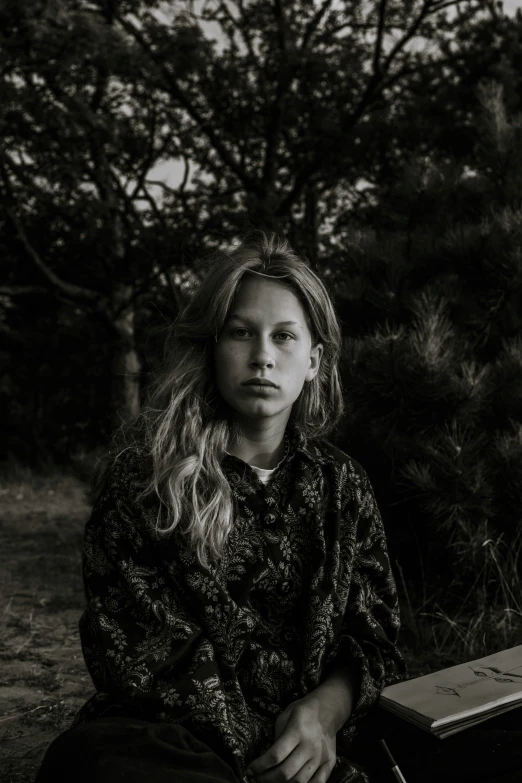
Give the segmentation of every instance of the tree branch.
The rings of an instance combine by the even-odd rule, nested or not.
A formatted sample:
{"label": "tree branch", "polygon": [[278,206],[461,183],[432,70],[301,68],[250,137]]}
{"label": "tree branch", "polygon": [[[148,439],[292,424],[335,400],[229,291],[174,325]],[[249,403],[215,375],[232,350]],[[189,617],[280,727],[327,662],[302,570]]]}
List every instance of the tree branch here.
{"label": "tree branch", "polygon": [[300,51],[304,52],[308,45],[312,36],[320,24],[326,13],[331,7],[333,0],[324,0],[321,6],[315,14],[310,22],[306,27],[300,47]]}
{"label": "tree branch", "polygon": [[37,186],[32,178],[27,173],[29,166],[27,162],[22,164],[16,163],[8,153],[3,153],[3,166],[9,171],[13,177],[31,193],[32,197],[47,208],[51,207],[53,212],[65,223],[76,230],[77,225],[76,221],[62,208],[58,213],[58,208],[56,200],[50,192],[44,192]]}
{"label": "tree branch", "polygon": [[113,313],[112,313],[114,321],[118,321],[121,317],[128,309],[131,306],[135,308],[141,296],[149,291],[151,283],[155,280],[161,277],[162,274],[165,274],[165,270],[162,266],[159,270],[148,276],[143,280],[138,283],[133,283],[132,290],[132,295],[121,303],[118,307],[114,308]]}
{"label": "tree branch", "polygon": [[265,157],[261,182],[266,193],[267,186],[273,181],[275,173],[275,162],[278,139],[282,123],[284,99],[289,87],[291,79],[288,62],[286,40],[287,36],[285,27],[286,23],[283,7],[281,0],[275,0],[274,5],[278,28],[279,48],[281,59],[275,97],[270,110],[270,118],[266,128],[266,136]]}
{"label": "tree branch", "polygon": [[27,253],[37,267],[51,284],[57,289],[74,300],[92,303],[98,306],[101,297],[99,292],[63,280],[46,265],[30,242],[19,220],[15,214],[8,206],[4,207],[6,213],[15,227],[18,237]]}
{"label": "tree branch", "polygon": [[[426,17],[431,13],[441,9],[437,8],[430,9],[430,0],[426,0],[417,17],[391,51],[377,71],[372,73],[368,81],[359,103],[349,117],[349,122],[343,123],[343,131],[352,130],[360,118],[373,102],[378,99],[386,85],[386,78],[393,61],[406,45],[411,40]],[[276,217],[281,217],[287,214],[291,206],[301,194],[303,189],[313,176],[320,168],[327,151],[321,148],[301,169],[297,174],[293,186],[280,203],[275,213]],[[386,0],[381,0],[380,12],[384,14]]]}
{"label": "tree branch", "polygon": [[25,343],[24,339],[19,332],[11,329],[4,323],[0,322],[0,337],[9,339],[10,341],[20,345]]}
{"label": "tree branch", "polygon": [[[446,8],[461,4],[461,0],[447,0],[444,2],[438,2],[435,0],[427,0],[428,14],[432,13],[436,13]],[[432,10],[429,6],[433,6]]]}
{"label": "tree branch", "polygon": [[259,181],[249,176],[246,172],[238,163],[216,134],[211,119],[205,119],[191,101],[165,66],[163,59],[155,53],[140,31],[127,21],[118,16],[118,21],[126,32],[132,36],[141,46],[151,59],[159,68],[165,80],[165,89],[177,100],[194,122],[198,125],[200,130],[208,139],[213,148],[223,162],[238,178],[243,184],[246,190],[262,196],[262,188]]}
{"label": "tree branch", "polygon": [[376,78],[379,78],[381,73],[380,66],[380,60],[382,52],[382,48],[384,28],[386,13],[387,0],[380,0],[379,5],[377,34],[374,51],[373,62],[373,73]]}
{"label": "tree branch", "polygon": [[0,285],[0,295],[13,296],[38,295],[49,294],[49,289],[39,286],[30,286],[8,285]]}
{"label": "tree branch", "polygon": [[161,181],[155,180],[145,180],[144,185],[151,186],[156,186],[161,188],[170,195],[178,195],[178,190],[169,186],[165,183]]}
{"label": "tree branch", "polygon": [[[252,42],[246,31],[248,30],[248,25],[244,24],[242,28],[242,35],[244,40],[246,44],[250,55],[255,62],[256,59],[256,55],[253,48]],[[240,9],[243,21],[245,18],[245,11],[244,0],[238,0],[238,6]]]}
{"label": "tree branch", "polygon": [[[251,58],[255,61],[256,56],[252,46],[252,42],[247,33],[248,25],[240,25],[237,20],[233,15],[224,0],[219,3],[219,8],[233,26],[239,33],[246,47]],[[244,7],[242,2],[238,2],[238,6],[244,19]]]}
{"label": "tree branch", "polygon": [[179,193],[184,195],[189,176],[190,170],[190,162],[187,155],[183,154],[184,166],[184,173],[182,181],[179,187]]}
{"label": "tree branch", "polygon": [[148,172],[152,166],[154,155],[154,143],[156,134],[157,122],[156,110],[153,107],[150,120],[149,132],[147,142],[147,152],[136,184],[131,195],[131,199],[135,197],[142,187]]}
{"label": "tree branch", "polygon": [[[423,21],[430,15],[430,0],[426,0],[417,17],[406,31],[402,37],[391,50],[384,62],[383,70],[387,71],[389,67],[398,54],[415,35]],[[434,12],[441,9],[434,9]]]}
{"label": "tree branch", "polygon": [[116,187],[121,199],[125,206],[125,211],[126,217],[131,216],[139,225],[141,229],[143,226],[143,222],[133,203],[136,198],[136,190],[131,195],[127,194],[124,186],[120,180],[118,173],[107,163],[107,168],[112,182]]}
{"label": "tree branch", "polygon": [[143,184],[141,190],[144,195],[145,200],[149,203],[156,218],[164,230],[167,228],[165,217],[162,213],[151,194],[148,191],[145,184]]}

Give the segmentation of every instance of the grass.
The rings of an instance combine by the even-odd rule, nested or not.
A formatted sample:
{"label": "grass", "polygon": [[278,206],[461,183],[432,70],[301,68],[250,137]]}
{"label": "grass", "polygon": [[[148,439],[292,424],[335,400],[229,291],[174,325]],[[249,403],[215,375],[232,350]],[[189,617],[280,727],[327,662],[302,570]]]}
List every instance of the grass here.
{"label": "grass", "polygon": [[[404,650],[413,677],[461,662],[476,659],[519,644],[522,631],[522,575],[519,564],[522,560],[522,533],[508,545],[501,534],[495,538],[488,537],[487,530],[480,535],[471,536],[467,545],[461,544],[460,563],[462,567],[460,581],[448,587],[447,593],[451,592],[459,598],[450,602],[439,595],[427,596],[425,584],[421,585],[420,591],[406,582],[401,567],[397,566],[399,594],[401,599],[402,635],[409,640]],[[450,612],[447,606],[451,603],[458,603],[458,609]]]}
{"label": "grass", "polygon": [[[35,474],[17,465],[8,476],[0,477],[0,499],[3,511],[0,538],[0,783],[32,783],[46,749],[56,736],[68,728],[76,712],[94,691],[83,661],[78,632],[78,622],[83,606],[83,588],[81,578],[81,554],[84,524],[90,509],[86,496],[86,484],[73,475],[64,475],[51,470],[44,474]],[[501,540],[489,539],[482,547],[482,566],[476,570],[477,577],[459,611],[452,615],[442,607],[441,596],[427,596],[425,584],[417,587],[407,583],[399,566],[395,569],[401,600],[402,627],[399,644],[405,655],[411,676],[417,676],[515,645],[522,629],[521,586],[517,568],[520,546],[507,548]]]}

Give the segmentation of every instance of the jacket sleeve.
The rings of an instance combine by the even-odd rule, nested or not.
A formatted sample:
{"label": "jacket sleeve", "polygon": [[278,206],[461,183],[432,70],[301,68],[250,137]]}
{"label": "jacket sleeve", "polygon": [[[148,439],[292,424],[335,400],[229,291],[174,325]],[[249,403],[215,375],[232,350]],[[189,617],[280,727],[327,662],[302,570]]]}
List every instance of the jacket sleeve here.
{"label": "jacket sleeve", "polygon": [[165,564],[154,552],[155,544],[153,534],[144,523],[145,510],[137,504],[134,480],[139,478],[140,457],[134,452],[123,452],[111,469],[85,528],[83,558],[83,574],[86,606],[80,620],[80,634],[85,661],[97,692],[96,704],[120,705],[124,710],[154,717],[174,714],[184,695],[171,682],[190,684],[190,677],[183,677],[193,668],[204,666],[211,653],[201,628],[186,614],[173,586],[173,575],[167,572]]}
{"label": "jacket sleeve", "polygon": [[344,492],[341,541],[340,546],[345,558],[344,576],[348,593],[336,652],[332,666],[348,666],[354,674],[359,687],[350,717],[341,729],[339,737],[348,741],[352,739],[361,721],[375,704],[383,687],[406,678],[406,666],[397,644],[400,621],[397,591],[389,559],[384,528],[371,484],[365,471],[355,460],[351,460]]}

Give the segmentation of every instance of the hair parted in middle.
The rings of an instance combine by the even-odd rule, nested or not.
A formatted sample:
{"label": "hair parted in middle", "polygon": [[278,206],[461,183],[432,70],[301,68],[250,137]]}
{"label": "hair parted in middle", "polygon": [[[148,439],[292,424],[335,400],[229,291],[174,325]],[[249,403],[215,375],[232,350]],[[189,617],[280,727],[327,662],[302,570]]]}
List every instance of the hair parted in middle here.
{"label": "hair parted in middle", "polygon": [[297,255],[286,240],[273,233],[257,231],[246,236],[238,246],[207,263],[205,276],[192,298],[173,323],[166,340],[163,366],[149,390],[148,399],[132,428],[139,444],[152,458],[153,470],[150,482],[140,495],[156,494],[161,502],[155,529],[159,535],[169,535],[178,527],[185,537],[189,551],[195,552],[201,565],[208,566],[208,560],[219,559],[233,523],[233,505],[230,487],[221,466],[231,435],[238,435],[231,421],[230,411],[218,391],[214,376],[213,352],[239,286],[245,275],[260,275],[278,280],[295,294],[304,310],[314,346],[319,342],[324,346],[318,372],[312,381],[306,382],[292,409],[291,418],[295,426],[309,438],[324,437],[333,430],[344,412],[343,398],[338,366],[341,349],[341,332],[333,305],[325,286],[306,261]]}

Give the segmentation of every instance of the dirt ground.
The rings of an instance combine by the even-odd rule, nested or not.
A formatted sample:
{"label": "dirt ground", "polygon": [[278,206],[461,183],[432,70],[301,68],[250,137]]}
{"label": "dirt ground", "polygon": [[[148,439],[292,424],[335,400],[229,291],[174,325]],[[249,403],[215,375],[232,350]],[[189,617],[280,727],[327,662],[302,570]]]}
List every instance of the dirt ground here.
{"label": "dirt ground", "polygon": [[94,690],[84,664],[79,640],[78,623],[83,604],[83,591],[81,575],[81,554],[84,525],[90,510],[85,494],[85,485],[71,477],[24,479],[0,482],[0,783],[32,783],[46,749],[55,737],[68,728],[76,712]]}

